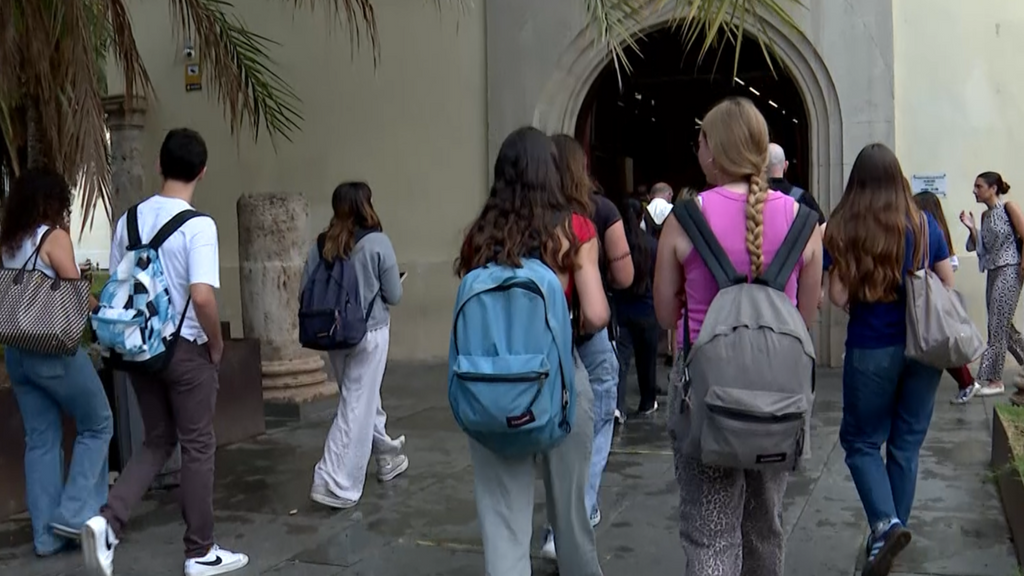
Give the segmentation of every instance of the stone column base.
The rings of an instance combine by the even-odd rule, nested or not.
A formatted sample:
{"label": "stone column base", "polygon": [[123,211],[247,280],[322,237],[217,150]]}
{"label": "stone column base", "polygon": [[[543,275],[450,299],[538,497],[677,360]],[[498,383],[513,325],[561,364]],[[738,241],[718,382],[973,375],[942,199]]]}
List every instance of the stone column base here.
{"label": "stone column base", "polygon": [[302,420],[332,410],[336,407],[338,391],[337,383],[329,380],[325,371],[323,359],[317,353],[294,359],[262,362],[261,367],[265,413],[266,417],[294,420]]}

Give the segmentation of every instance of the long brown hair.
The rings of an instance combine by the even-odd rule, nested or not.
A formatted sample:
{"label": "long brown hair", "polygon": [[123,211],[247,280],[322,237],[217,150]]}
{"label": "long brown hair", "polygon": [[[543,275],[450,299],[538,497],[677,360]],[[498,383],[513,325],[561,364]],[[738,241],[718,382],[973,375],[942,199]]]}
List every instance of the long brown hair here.
{"label": "long brown hair", "polygon": [[944,235],[951,256],[955,255],[955,251],[953,245],[947,221],[940,201],[937,195],[931,192],[923,192],[913,196],[916,205],[922,211],[931,215],[937,222]]}
{"label": "long brown hair", "polygon": [[519,267],[523,257],[538,256],[548,265],[561,273],[573,270],[578,246],[571,224],[572,211],[561,186],[555,147],[550,137],[535,128],[527,127],[512,132],[503,143],[494,166],[494,182],[481,213],[467,231],[454,269],[460,277],[475,269],[491,263]]}
{"label": "long brown hair", "polygon": [[735,181],[745,180],[749,182],[746,210],[746,245],[750,258],[751,267],[750,272],[753,277],[761,276],[764,268],[763,245],[763,214],[768,192],[765,176],[768,160],[769,135],[766,121],[753,103],[748,98],[726,98],[714,107],[703,119],[701,131],[711,152],[715,167],[722,176]]}
{"label": "long brown hair", "polygon": [[23,173],[13,184],[10,194],[3,203],[3,214],[0,220],[0,248],[11,256],[25,240],[34,233],[40,225],[65,228],[69,227],[72,199],[70,188],[64,177],[51,169],[33,169]]}
{"label": "long brown hair", "polygon": [[356,233],[360,230],[382,230],[381,222],[372,205],[372,191],[365,182],[347,182],[339,185],[334,191],[332,197],[333,216],[325,233],[323,255],[325,259],[346,258],[351,254],[356,242]]}
{"label": "long brown hair", "polygon": [[582,146],[571,136],[564,134],[559,134],[552,137],[558,156],[558,164],[561,180],[562,188],[574,212],[589,218],[593,217],[594,207],[591,196],[595,189],[595,184],[588,171],[586,154]]}
{"label": "long brown hair", "polygon": [[847,287],[851,301],[866,303],[896,301],[903,279],[907,231],[910,226],[913,239],[913,263],[922,262],[925,248],[922,238],[921,214],[912,198],[910,188],[895,154],[884,144],[867,145],[859,154],[852,168],[844,194],[829,220],[825,236],[825,246],[833,259],[832,273]]}

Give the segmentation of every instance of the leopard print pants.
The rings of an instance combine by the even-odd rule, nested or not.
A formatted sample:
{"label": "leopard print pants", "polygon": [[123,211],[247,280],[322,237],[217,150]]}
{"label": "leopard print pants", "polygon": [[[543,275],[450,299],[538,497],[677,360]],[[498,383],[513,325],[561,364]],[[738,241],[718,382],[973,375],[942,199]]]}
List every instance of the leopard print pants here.
{"label": "leopard print pants", "polygon": [[1012,264],[995,268],[987,272],[987,280],[988,346],[982,357],[976,379],[982,382],[1002,382],[1005,359],[1008,350],[1019,363],[1024,364],[1024,340],[1013,324],[1013,320],[1021,291],[1022,276],[1020,266]]}
{"label": "leopard print pants", "polygon": [[[782,510],[788,475],[785,471],[764,472],[707,466],[697,460],[681,454],[673,432],[669,431],[673,442],[676,479],[680,488],[680,538],[686,557],[684,576],[782,576],[784,567],[785,536],[782,524]],[[681,374],[674,368],[672,375],[672,389],[670,393],[670,406],[676,415],[680,402]]]}

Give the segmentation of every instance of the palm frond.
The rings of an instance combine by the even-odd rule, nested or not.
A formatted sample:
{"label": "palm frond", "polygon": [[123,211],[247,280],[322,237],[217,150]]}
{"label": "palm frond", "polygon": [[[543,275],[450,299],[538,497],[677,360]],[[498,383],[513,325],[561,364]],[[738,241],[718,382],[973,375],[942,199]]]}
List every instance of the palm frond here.
{"label": "palm frond", "polygon": [[645,16],[653,6],[652,0],[584,0],[590,32],[594,34],[596,42],[607,49],[611,53],[616,71],[621,84],[621,73],[631,71],[627,50],[640,54],[636,40],[639,28]]}
{"label": "palm frond", "polygon": [[137,47],[131,22],[129,11],[123,0],[106,0],[109,25],[109,50],[117,62],[124,76],[124,89],[126,102],[133,103],[136,96],[142,94],[151,94],[153,90],[152,83]]}
{"label": "palm frond", "polygon": [[737,49],[732,71],[737,71],[741,45],[749,26],[755,25],[760,33],[755,36],[770,67],[774,72],[773,56],[777,53],[777,49],[767,33],[767,27],[760,14],[776,18],[786,26],[797,30],[798,26],[786,6],[803,6],[802,0],[585,0],[590,30],[597,36],[597,40],[612,56],[616,69],[629,70],[627,50],[639,52],[635,40],[646,17],[653,13],[670,12],[670,25],[681,31],[682,42],[687,50],[699,45],[698,62],[702,60],[710,50],[720,43],[722,48],[729,43],[734,43]]}
{"label": "palm frond", "polygon": [[22,84],[22,77],[19,72],[21,57],[18,33],[19,28],[16,24],[16,2],[0,2],[0,153],[0,193],[6,198],[8,180],[20,174],[21,166],[18,151],[23,142],[23,137],[15,131],[14,114],[21,96]]}
{"label": "palm frond", "polygon": [[338,24],[343,24],[349,32],[349,37],[353,54],[360,49],[365,38],[369,42],[375,67],[379,62],[380,54],[379,38],[374,7],[371,0],[285,0],[292,3],[295,8],[299,9],[307,7],[312,10],[322,7],[326,9]]}
{"label": "palm frond", "polygon": [[[97,60],[95,51],[98,37],[97,23],[108,23],[105,3],[70,2],[66,4],[64,37],[59,47],[60,62],[66,66],[62,71],[67,79],[61,98],[60,122],[63,154],[56,158],[56,165],[73,186],[81,190],[80,205],[83,213],[90,216],[83,219],[81,233],[92,220],[98,208],[102,208],[106,217],[110,217],[109,189],[110,167],[108,162],[105,118],[100,87],[97,80],[104,71],[99,69],[101,61]],[[90,8],[98,12],[90,14]]]}

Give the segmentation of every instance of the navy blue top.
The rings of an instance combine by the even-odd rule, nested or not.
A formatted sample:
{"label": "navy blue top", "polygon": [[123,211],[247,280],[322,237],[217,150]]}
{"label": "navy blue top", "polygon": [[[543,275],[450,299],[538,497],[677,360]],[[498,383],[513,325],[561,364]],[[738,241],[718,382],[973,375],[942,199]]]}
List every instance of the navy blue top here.
{"label": "navy blue top", "polygon": [[[847,333],[846,348],[877,349],[906,345],[906,302],[905,293],[901,285],[897,301],[885,303],[866,303],[852,302],[850,306],[850,316]],[[929,233],[929,267],[933,267],[935,263],[947,260],[950,256],[943,232],[937,222],[931,215],[926,214]],[[906,237],[904,275],[913,269],[913,239],[912,230],[908,229]],[[823,259],[825,271],[831,267],[832,259],[826,249]]]}
{"label": "navy blue top", "polygon": [[[623,290],[613,290],[613,300],[616,311],[619,316],[640,317],[654,317],[654,310],[652,289],[653,278],[648,283],[648,288],[642,292],[638,292],[631,287]],[[641,233],[642,241],[646,244],[649,251],[650,260],[649,269],[653,277],[658,250],[658,242],[650,232]],[[627,237],[631,252],[635,251],[632,240]],[[634,277],[634,284],[642,280],[638,277]]]}

